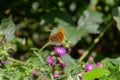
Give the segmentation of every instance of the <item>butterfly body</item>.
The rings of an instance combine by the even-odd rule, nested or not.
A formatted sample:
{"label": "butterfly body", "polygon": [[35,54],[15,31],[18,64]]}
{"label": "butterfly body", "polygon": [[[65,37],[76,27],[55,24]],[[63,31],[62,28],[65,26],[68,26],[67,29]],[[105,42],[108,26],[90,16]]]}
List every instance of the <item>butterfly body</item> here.
{"label": "butterfly body", "polygon": [[63,40],[64,40],[64,32],[65,34],[64,28],[61,28],[59,31],[51,35],[50,34],[49,40],[50,40],[52,44],[59,45],[61,45]]}

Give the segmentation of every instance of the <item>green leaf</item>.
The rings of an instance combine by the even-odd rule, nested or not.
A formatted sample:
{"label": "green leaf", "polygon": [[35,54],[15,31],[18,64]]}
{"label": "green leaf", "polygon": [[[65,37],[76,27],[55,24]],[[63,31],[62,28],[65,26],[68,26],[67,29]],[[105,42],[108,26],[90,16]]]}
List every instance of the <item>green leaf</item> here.
{"label": "green leaf", "polygon": [[111,59],[111,62],[116,65],[119,65],[120,67],[120,57],[119,57],[115,59]]}
{"label": "green leaf", "polygon": [[62,59],[66,64],[65,71],[68,72],[69,72],[75,69],[77,65],[78,64],[76,64],[74,59],[70,57],[71,56],[67,54],[63,56]]}
{"label": "green leaf", "polygon": [[[104,65],[104,67],[106,67],[112,73],[109,75],[110,76],[105,78],[105,76],[104,77],[103,76],[101,80],[119,80],[120,79],[119,65],[120,65],[119,61],[120,62],[120,58],[117,58],[117,59],[109,59],[109,58],[107,58],[102,61],[103,65]],[[103,78],[105,78],[105,79],[103,79]]]}
{"label": "green leaf", "polygon": [[15,24],[13,23],[12,16],[11,16],[7,18],[2,20],[0,27],[0,28],[5,36],[5,38],[6,38],[8,42],[12,40],[14,37],[15,28]]}
{"label": "green leaf", "polygon": [[65,29],[65,33],[66,31],[65,36],[66,38],[70,40],[73,45],[77,44],[78,41],[82,39],[80,38],[85,35],[83,31],[81,30],[79,30],[74,27],[64,27]]}
{"label": "green leaf", "polygon": [[110,63],[111,65],[110,60],[112,59],[108,58],[106,58],[102,60],[102,63],[104,67],[109,67]]}
{"label": "green leaf", "polygon": [[98,24],[102,23],[103,19],[102,21],[102,17],[103,15],[102,14],[96,11],[86,10],[82,13],[84,14],[79,18],[78,23],[78,28],[83,30],[87,33],[94,33],[95,34],[100,32],[100,25]]}
{"label": "green leaf", "polygon": [[116,7],[118,8],[114,8],[112,11],[113,17],[117,24],[117,27],[120,31],[120,7]]}
{"label": "green leaf", "polygon": [[95,67],[92,71],[88,72],[86,72],[83,76],[82,80],[93,80],[97,78],[101,78],[103,76],[108,76],[110,73],[107,69],[98,67]]}

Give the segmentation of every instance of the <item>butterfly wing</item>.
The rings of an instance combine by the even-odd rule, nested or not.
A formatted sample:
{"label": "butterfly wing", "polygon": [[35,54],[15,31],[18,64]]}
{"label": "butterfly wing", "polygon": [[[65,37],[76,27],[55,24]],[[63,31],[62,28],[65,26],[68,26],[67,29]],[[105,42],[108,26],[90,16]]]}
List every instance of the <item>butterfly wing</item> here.
{"label": "butterfly wing", "polygon": [[53,44],[58,45],[62,44],[62,42],[64,38],[64,32],[65,32],[63,28],[62,27],[59,31],[53,34],[49,37],[49,39]]}

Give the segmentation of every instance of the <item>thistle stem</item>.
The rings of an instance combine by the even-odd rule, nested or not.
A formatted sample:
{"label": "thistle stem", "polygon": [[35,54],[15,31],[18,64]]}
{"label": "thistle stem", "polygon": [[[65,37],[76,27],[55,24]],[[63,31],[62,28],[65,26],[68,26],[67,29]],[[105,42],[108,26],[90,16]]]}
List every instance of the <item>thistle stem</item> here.
{"label": "thistle stem", "polygon": [[78,75],[76,76],[77,78],[77,80],[80,80]]}
{"label": "thistle stem", "polygon": [[48,41],[39,51],[40,52],[52,42]]}
{"label": "thistle stem", "polygon": [[[39,49],[33,48],[32,49],[33,51],[36,56],[41,60],[41,56],[38,54],[41,53],[42,50],[50,44],[50,41],[48,41],[42,48],[38,50]],[[34,51],[37,50],[39,52]]]}
{"label": "thistle stem", "polygon": [[68,73],[68,80],[73,80],[73,79],[70,73]]}
{"label": "thistle stem", "polygon": [[7,57],[8,60],[14,62],[22,64],[24,64],[24,62],[17,60],[13,58]]}
{"label": "thistle stem", "polygon": [[54,75],[50,74],[51,78],[51,80],[54,80],[53,76]]}
{"label": "thistle stem", "polygon": [[90,53],[97,43],[98,43],[105,33],[114,22],[113,19],[102,31],[94,40],[93,43],[87,50],[79,59],[80,62]]}

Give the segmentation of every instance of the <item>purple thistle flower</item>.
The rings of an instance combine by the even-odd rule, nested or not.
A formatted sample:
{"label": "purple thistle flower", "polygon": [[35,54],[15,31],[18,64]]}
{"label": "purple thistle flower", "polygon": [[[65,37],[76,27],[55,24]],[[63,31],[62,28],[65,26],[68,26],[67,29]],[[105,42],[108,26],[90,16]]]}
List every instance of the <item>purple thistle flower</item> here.
{"label": "purple thistle flower", "polygon": [[58,60],[60,64],[60,65],[62,68],[66,67],[66,63],[60,58],[58,58]]}
{"label": "purple thistle flower", "polygon": [[85,67],[85,69],[87,72],[92,70],[94,68],[94,64],[88,63],[87,63]]}
{"label": "purple thistle flower", "polygon": [[94,60],[93,56],[90,55],[88,58],[88,61],[92,62]]}
{"label": "purple thistle flower", "polygon": [[66,54],[67,52],[65,48],[60,46],[55,47],[55,50],[54,50],[57,55],[62,56]]}
{"label": "purple thistle flower", "polygon": [[52,65],[55,65],[55,61],[53,57],[49,56],[47,58],[47,62]]}
{"label": "purple thistle flower", "polygon": [[60,65],[62,68],[66,67],[66,63],[64,62],[60,62]]}
{"label": "purple thistle flower", "polygon": [[78,76],[81,77],[84,75],[82,73],[78,73]]}
{"label": "purple thistle flower", "polygon": [[57,72],[56,71],[53,75],[54,78],[58,78],[59,77],[59,73]]}
{"label": "purple thistle flower", "polygon": [[80,80],[82,79],[83,73],[79,73],[77,74]]}
{"label": "purple thistle flower", "polygon": [[101,67],[103,67],[102,63],[98,62],[97,61],[96,66]]}
{"label": "purple thistle flower", "polygon": [[1,60],[1,64],[3,64],[3,66],[6,62],[6,60]]}
{"label": "purple thistle flower", "polygon": [[32,74],[34,78],[38,78],[39,74],[37,71],[33,71]]}

